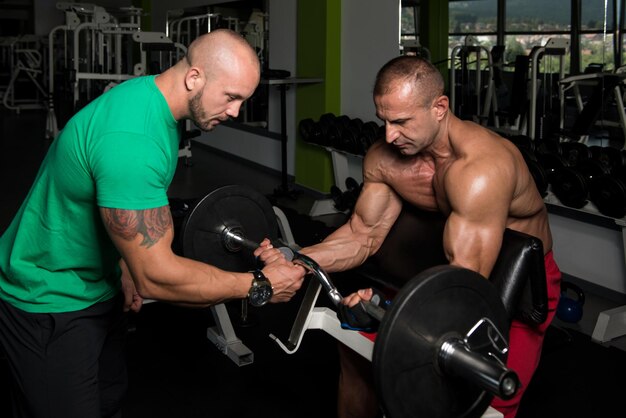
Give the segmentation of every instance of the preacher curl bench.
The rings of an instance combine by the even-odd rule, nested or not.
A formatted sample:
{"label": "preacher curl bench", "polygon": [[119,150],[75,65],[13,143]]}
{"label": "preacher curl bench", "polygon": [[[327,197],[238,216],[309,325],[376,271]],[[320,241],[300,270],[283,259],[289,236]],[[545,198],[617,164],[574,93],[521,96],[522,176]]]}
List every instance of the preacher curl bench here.
{"label": "preacher curl bench", "polygon": [[[312,276],[287,341],[282,341],[274,335],[269,335],[287,353],[297,352],[306,330],[319,328],[372,362],[376,390],[387,418],[399,418],[419,416],[438,417],[496,417],[502,415],[488,406],[494,395],[506,399],[516,394],[519,383],[516,373],[505,367],[508,349],[508,331],[513,317],[531,323],[543,323],[547,315],[547,295],[542,243],[539,239],[506,229],[501,252],[489,280],[470,270],[448,265],[443,252],[442,237],[444,218],[406,206],[379,251],[354,272],[398,290],[387,312],[365,302],[366,311],[381,322],[375,341],[371,335],[343,328],[333,308],[315,306],[322,288],[336,308],[342,297],[329,276],[311,258],[299,253],[284,213],[271,205],[264,196],[246,186],[225,186],[212,192],[200,201],[187,217],[182,227],[181,244],[185,256],[233,271],[250,271],[256,264],[253,252],[263,238],[268,237],[295,263],[302,265]],[[224,305],[212,307],[217,326],[207,331],[207,337],[240,366],[252,362],[252,353],[236,338]]]}

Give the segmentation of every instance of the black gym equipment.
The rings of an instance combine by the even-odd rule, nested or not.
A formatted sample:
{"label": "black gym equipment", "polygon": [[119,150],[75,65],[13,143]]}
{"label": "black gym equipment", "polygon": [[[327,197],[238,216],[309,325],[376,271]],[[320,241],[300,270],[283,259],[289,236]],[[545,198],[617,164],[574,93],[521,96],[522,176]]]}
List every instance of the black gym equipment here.
{"label": "black gym equipment", "polygon": [[381,128],[375,121],[364,122],[358,118],[351,118],[346,115],[341,115],[337,116],[332,113],[325,113],[319,117],[317,122],[310,118],[302,119],[299,123],[299,132],[303,140],[309,143],[332,148],[338,151],[356,155],[365,155],[368,149],[381,135]]}
{"label": "black gym equipment", "polygon": [[183,224],[181,235],[183,254],[192,259],[216,266],[225,270],[237,272],[246,272],[256,268],[256,260],[253,254],[254,250],[226,239],[229,233],[234,233],[259,243],[265,238],[275,241],[278,235],[278,225],[275,214],[267,198],[250,187],[237,185],[230,185],[219,188],[205,196],[192,210]]}
{"label": "black gym equipment", "polygon": [[[397,418],[422,417],[480,417],[491,401],[493,393],[507,399],[514,395],[519,384],[516,374],[502,366],[506,361],[508,342],[499,330],[508,330],[507,316],[495,287],[476,272],[451,266],[438,266],[424,271],[406,284],[394,299],[390,309],[382,319],[372,357],[375,383],[386,416]],[[428,402],[419,394],[428,394]]]}
{"label": "black gym equipment", "polygon": [[[237,233],[259,242],[265,238],[276,239],[278,232],[278,224],[272,207],[265,197],[250,187],[237,185],[228,185],[220,188],[210,193],[200,200],[187,214],[182,224],[178,240],[184,256],[199,261],[230,271],[241,272],[251,271],[258,266],[252,250],[228,238],[229,234]],[[217,326],[207,329],[207,338],[222,352],[239,366],[250,365],[254,360],[253,352],[235,335],[225,304],[221,303],[210,307]],[[252,325],[255,321],[248,313],[246,300],[242,300],[240,316],[237,323],[242,326]],[[214,248],[223,248],[215,252]]]}
{"label": "black gym equipment", "polygon": [[561,142],[561,154],[565,159],[568,163],[569,166],[577,166],[581,162],[588,159],[592,159],[592,153],[588,146],[580,142]]}
{"label": "black gym equipment", "polygon": [[623,180],[616,176],[612,175],[602,175],[592,180],[592,184],[590,194],[590,199],[596,206],[601,213],[609,217],[620,218],[626,216],[626,180]]}
{"label": "black gym equipment", "polygon": [[580,287],[570,282],[562,281],[561,284],[561,292],[559,302],[557,306],[556,316],[561,320],[566,322],[573,323],[579,322],[583,315],[583,308],[585,301],[585,297],[584,293]]}
{"label": "black gym equipment", "polygon": [[[508,346],[507,342],[509,315],[499,295],[498,288],[478,274],[465,269],[449,266],[438,266],[421,273],[400,290],[392,307],[386,314],[366,303],[366,311],[381,320],[381,332],[373,349],[373,367],[381,400],[389,418],[415,416],[422,411],[439,411],[426,416],[479,416],[485,411],[493,395],[508,398],[515,394],[519,384],[516,374],[505,367]],[[185,223],[181,239],[186,253],[198,260],[211,263],[220,268],[245,272],[254,266],[255,261],[251,254],[265,236],[280,244],[277,234],[275,217],[267,200],[252,189],[241,186],[225,186],[209,194],[191,211]],[[308,296],[313,295],[312,310],[319,291],[310,290],[324,288],[335,305],[341,302],[341,297],[325,272],[311,259],[297,252],[296,248],[284,247],[283,252],[308,270],[317,280],[310,281],[303,305],[307,303]],[[302,323],[294,322],[294,329],[309,324],[308,315]],[[420,381],[424,390],[414,385],[414,380]],[[360,335],[353,331],[342,330],[353,336]],[[332,335],[337,336],[337,330],[333,330]]]}
{"label": "black gym equipment", "polygon": [[570,167],[562,167],[555,172],[554,178],[551,182],[553,192],[563,205],[574,208],[579,209],[585,206],[588,201],[589,191],[586,179],[580,172]]}
{"label": "black gym equipment", "polygon": [[[278,224],[274,210],[266,198],[250,187],[237,185],[222,186],[210,193],[198,203],[186,220],[181,237],[183,252],[186,256],[218,267],[225,270],[239,272],[251,271],[257,267],[257,261],[253,253],[264,238],[269,238],[275,247],[280,248],[289,259],[310,271],[315,264],[312,260],[278,239]],[[337,305],[341,300],[341,296],[326,274],[315,275],[332,301]]]}
{"label": "black gym equipment", "polygon": [[[527,150],[522,153],[540,191],[545,187],[546,192],[549,184],[553,193],[564,206],[580,209],[585,207],[591,201],[600,213],[608,217],[621,218],[626,216],[626,152],[609,146],[603,147],[595,145],[590,147],[583,143],[574,141],[552,141],[543,139],[532,154],[536,158],[536,162],[530,158],[528,149],[520,145],[520,151]],[[524,140],[515,139],[523,145]]]}

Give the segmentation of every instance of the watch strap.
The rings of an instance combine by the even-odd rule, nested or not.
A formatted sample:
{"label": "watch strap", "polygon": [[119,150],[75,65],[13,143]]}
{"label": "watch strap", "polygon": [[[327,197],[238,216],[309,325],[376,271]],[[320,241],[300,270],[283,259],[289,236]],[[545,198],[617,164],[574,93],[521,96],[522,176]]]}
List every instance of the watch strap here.
{"label": "watch strap", "polygon": [[257,269],[250,272],[253,274],[253,283],[252,281],[253,285],[255,281],[265,281],[269,282],[269,281],[262,271],[263,270]]}

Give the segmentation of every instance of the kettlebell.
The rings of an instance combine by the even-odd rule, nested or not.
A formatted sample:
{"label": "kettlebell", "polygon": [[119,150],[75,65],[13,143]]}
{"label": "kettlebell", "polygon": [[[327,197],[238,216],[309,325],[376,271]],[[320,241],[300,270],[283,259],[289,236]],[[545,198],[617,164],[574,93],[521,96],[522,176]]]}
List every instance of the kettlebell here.
{"label": "kettlebell", "polygon": [[[583,306],[585,301],[585,297],[582,289],[573,283],[562,281],[561,284],[561,293],[559,302],[557,308],[556,314],[559,319],[565,322],[575,323],[579,322],[583,314]],[[575,297],[569,295],[574,293]]]}

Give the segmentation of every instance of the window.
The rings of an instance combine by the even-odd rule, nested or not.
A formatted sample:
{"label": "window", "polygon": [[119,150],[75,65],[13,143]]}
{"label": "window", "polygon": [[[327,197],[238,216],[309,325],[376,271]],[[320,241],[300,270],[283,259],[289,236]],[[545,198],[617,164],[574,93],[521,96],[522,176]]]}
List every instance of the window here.
{"label": "window", "polygon": [[449,1],[449,31],[451,35],[469,34],[490,33],[496,34],[497,28],[497,0],[474,0],[470,1]]}
{"label": "window", "polygon": [[[457,46],[469,44],[470,45],[486,47],[489,51],[497,42],[497,0],[472,0],[468,1],[449,1],[449,26],[448,55],[451,56],[453,49]],[[480,65],[483,69],[488,64],[485,62]],[[468,42],[467,36],[472,36],[472,40]]]}
{"label": "window", "polygon": [[581,0],[581,25],[580,48],[580,55],[581,69],[585,70],[591,65],[602,65],[605,71],[613,70],[615,67],[614,44],[615,38],[613,34],[615,29],[614,0],[599,1],[595,0]]}
{"label": "window", "polygon": [[[527,33],[536,32],[569,33],[571,24],[571,0],[506,0],[506,18],[505,29],[506,33],[519,32]],[[545,5],[549,1],[549,6]]]}

